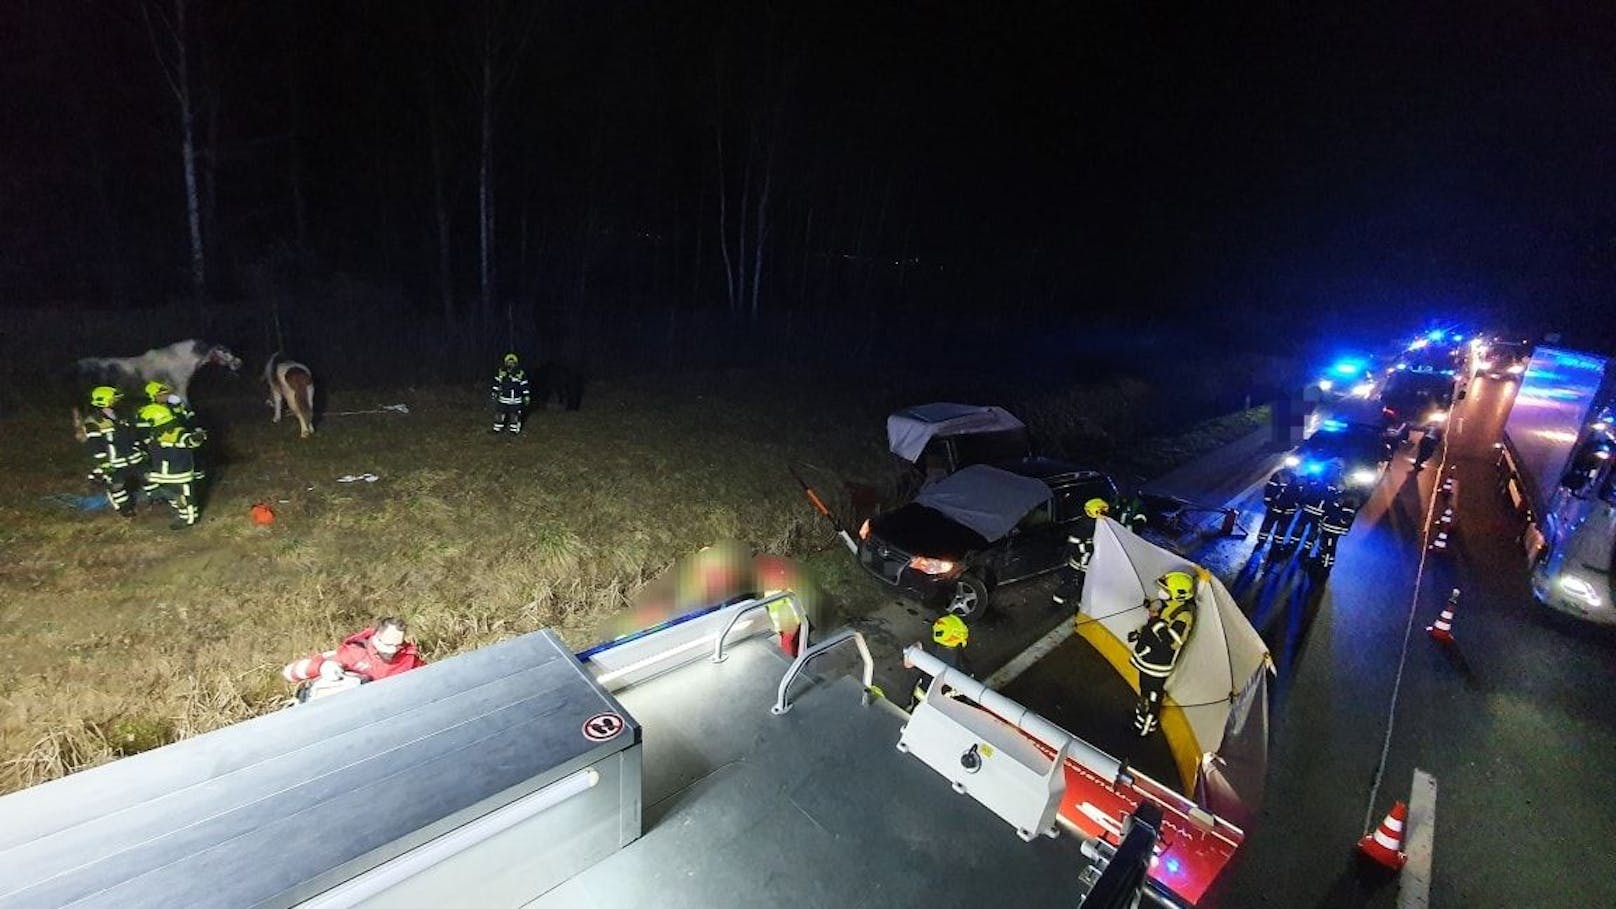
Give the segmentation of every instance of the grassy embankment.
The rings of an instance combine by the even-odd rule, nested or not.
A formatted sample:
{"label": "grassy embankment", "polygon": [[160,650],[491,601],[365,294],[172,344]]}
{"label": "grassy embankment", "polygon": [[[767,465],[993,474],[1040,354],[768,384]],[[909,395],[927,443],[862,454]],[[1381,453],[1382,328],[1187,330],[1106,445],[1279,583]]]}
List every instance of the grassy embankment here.
{"label": "grassy embankment", "polygon": [[[706,542],[733,538],[759,550],[804,554],[830,600],[849,610],[880,594],[837,549],[821,519],[807,508],[785,465],[798,460],[827,465],[850,477],[876,480],[888,471],[881,419],[886,403],[863,401],[850,389],[770,388],[749,377],[681,380],[677,387],[648,380],[592,387],[582,412],[536,414],[519,440],[490,436],[486,409],[473,391],[444,390],[337,395],[329,410],[355,410],[403,400],[412,413],[329,417],[313,440],[299,441],[294,422],[273,426],[240,389],[202,410],[217,429],[211,494],[202,524],[186,532],[170,532],[167,511],[149,510],[132,521],[49,503],[49,493],[85,493],[85,466],[60,413],[23,414],[7,421],[0,461],[11,478],[0,498],[0,644],[0,793],[263,713],[287,694],[279,666],[389,612],[405,615],[424,654],[431,660],[541,627],[556,627],[574,647],[591,643],[639,585]],[[1239,434],[1248,423],[1227,419],[1198,429],[1169,450],[1180,459]],[[1074,432],[1031,402],[1028,419],[1049,438]],[[257,500],[274,506],[279,520],[271,527],[253,526],[247,510]],[[1059,413],[1076,414],[1087,391],[1059,395]],[[369,471],[378,482],[338,484],[337,477]],[[1105,430],[1089,420],[1082,432]]]}

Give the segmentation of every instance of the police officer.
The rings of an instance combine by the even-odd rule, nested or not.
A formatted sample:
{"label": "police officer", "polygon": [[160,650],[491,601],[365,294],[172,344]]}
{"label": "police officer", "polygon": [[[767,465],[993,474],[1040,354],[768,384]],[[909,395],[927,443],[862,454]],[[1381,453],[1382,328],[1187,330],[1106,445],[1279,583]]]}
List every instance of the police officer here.
{"label": "police officer", "polygon": [[492,388],[492,395],[496,408],[493,432],[498,433],[508,430],[512,435],[520,434],[525,410],[530,402],[530,384],[525,372],[519,365],[519,359],[515,353],[508,353],[503,357],[502,366],[496,374]]}
{"label": "police officer", "polygon": [[139,486],[139,466],[142,461],[134,429],[116,413],[115,406],[122,398],[121,392],[113,386],[98,386],[90,392],[91,413],[82,421],[84,444],[94,463],[89,479],[105,486],[109,500],[116,512],[128,518],[134,515],[133,491]]}
{"label": "police officer", "polygon": [[1135,728],[1139,736],[1145,736],[1158,729],[1160,709],[1165,696],[1165,687],[1194,625],[1195,580],[1188,572],[1175,571],[1167,573],[1157,580],[1157,598],[1144,603],[1149,616],[1143,627],[1128,635],[1132,650],[1131,663],[1140,675],[1140,697],[1136,707]]}
{"label": "police officer", "polygon": [[[958,615],[944,614],[932,624],[932,644],[924,646],[926,651],[937,658],[949,668],[969,672],[965,664],[964,651],[969,635],[968,627]],[[909,708],[912,712],[924,699],[934,678],[926,673],[920,672],[913,689]]]}
{"label": "police officer", "polygon": [[1300,513],[1282,545],[1287,547],[1295,545],[1304,553],[1309,550],[1330,496],[1331,485],[1324,478],[1316,474],[1311,474],[1302,481],[1299,494]]}
{"label": "police officer", "polygon": [[196,487],[195,452],[207,438],[205,430],[185,427],[166,405],[149,405],[142,411],[153,424],[152,463],[146,474],[145,490],[153,497],[167,500],[175,514],[171,529],[182,529],[195,525],[199,518]]}
{"label": "police officer", "polygon": [[1360,505],[1355,495],[1337,490],[1327,504],[1320,525],[1320,536],[1316,562],[1326,573],[1333,567],[1340,538],[1349,532]]}
{"label": "police officer", "polygon": [[1074,521],[1067,539],[1067,561],[1061,572],[1061,582],[1051,598],[1055,605],[1063,605],[1075,601],[1080,594],[1083,581],[1094,551],[1094,534],[1100,517],[1109,514],[1110,505],[1103,498],[1090,498],[1084,505],[1083,516]]}
{"label": "police officer", "polygon": [[1283,540],[1298,507],[1299,492],[1297,478],[1289,469],[1282,467],[1271,475],[1264,488],[1263,497],[1266,511],[1257,535],[1257,549],[1277,538]]}

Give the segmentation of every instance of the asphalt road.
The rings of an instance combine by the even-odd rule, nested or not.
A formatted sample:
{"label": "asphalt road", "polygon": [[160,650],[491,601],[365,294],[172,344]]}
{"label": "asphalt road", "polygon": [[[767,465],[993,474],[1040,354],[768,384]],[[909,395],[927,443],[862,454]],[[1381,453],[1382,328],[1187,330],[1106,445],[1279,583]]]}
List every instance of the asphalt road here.
{"label": "asphalt road", "polygon": [[[1517,527],[1495,490],[1494,452],[1514,390],[1506,383],[1478,379],[1469,400],[1457,406],[1441,463],[1416,474],[1404,449],[1363,510],[1328,581],[1311,579],[1293,563],[1250,559],[1251,543],[1210,547],[1203,555],[1231,584],[1270,645],[1276,661],[1268,789],[1264,807],[1233,867],[1212,893],[1225,906],[1397,906],[1399,880],[1362,867],[1352,844],[1399,799],[1408,799],[1416,767],[1434,775],[1438,784],[1430,903],[1436,906],[1616,906],[1616,700],[1616,634],[1538,608],[1530,598]],[[1441,476],[1456,476],[1454,547],[1450,553],[1425,555],[1426,518]],[[1454,650],[1438,646],[1424,632],[1454,586],[1462,590]],[[1449,497],[1440,495],[1434,513],[1448,507]]]}
{"label": "asphalt road", "polygon": [[[1386,907],[1398,905],[1399,878],[1358,860],[1353,844],[1400,799],[1408,800],[1416,767],[1437,778],[1430,906],[1616,906],[1616,633],[1551,613],[1531,601],[1516,524],[1495,490],[1495,450],[1514,390],[1506,383],[1480,379],[1455,412],[1444,450],[1423,472],[1412,471],[1412,446],[1403,449],[1362,510],[1329,577],[1312,576],[1293,558],[1254,553],[1254,540],[1211,539],[1186,551],[1223,577],[1271,648],[1277,669],[1271,691],[1271,747],[1266,799],[1234,864],[1202,904],[1219,906]],[[1006,688],[1007,693],[1116,753],[1127,754],[1131,745],[1104,733],[1126,719],[1091,711],[1089,703],[1126,701],[1125,695],[1095,693],[1097,659],[1070,640]],[[1211,457],[1177,477],[1174,493],[1208,499],[1250,480],[1230,481],[1232,466]],[[1424,633],[1453,587],[1462,589],[1453,649],[1438,645]],[[1426,554],[1428,520],[1451,504],[1456,509],[1451,551]],[[1254,489],[1241,502],[1244,525],[1254,527],[1262,508]],[[1457,494],[1432,496],[1449,474],[1457,478]]]}

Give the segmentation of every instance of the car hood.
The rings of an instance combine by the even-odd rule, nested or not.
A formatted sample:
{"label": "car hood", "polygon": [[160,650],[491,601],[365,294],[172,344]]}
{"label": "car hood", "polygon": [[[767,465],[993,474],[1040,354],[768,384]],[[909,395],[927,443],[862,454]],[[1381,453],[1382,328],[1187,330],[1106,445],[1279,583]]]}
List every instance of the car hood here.
{"label": "car hood", "polygon": [[916,503],[911,503],[893,511],[871,519],[871,543],[881,542],[911,554],[959,561],[969,552],[986,548],[990,544],[981,535],[932,508]]}

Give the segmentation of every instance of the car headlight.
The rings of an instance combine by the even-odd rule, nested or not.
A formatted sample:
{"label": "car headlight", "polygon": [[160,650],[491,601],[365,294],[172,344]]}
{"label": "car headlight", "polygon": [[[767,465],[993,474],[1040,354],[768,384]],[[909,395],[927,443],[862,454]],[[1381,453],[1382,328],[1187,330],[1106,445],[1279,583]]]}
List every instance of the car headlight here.
{"label": "car headlight", "polygon": [[1365,382],[1354,386],[1351,393],[1354,397],[1367,398],[1371,396],[1375,388],[1374,382]]}
{"label": "car headlight", "polygon": [[927,575],[946,575],[955,571],[958,566],[952,561],[921,556],[915,556],[908,562],[908,567]]}
{"label": "car headlight", "polygon": [[1320,379],[1317,383],[1318,388],[1322,391],[1327,392],[1331,391],[1335,385],[1331,379]]}
{"label": "car headlight", "polygon": [[1601,599],[1595,586],[1584,578],[1568,574],[1561,577],[1559,583],[1560,588],[1570,597],[1589,606],[1597,606],[1601,604]]}
{"label": "car headlight", "polygon": [[1296,455],[1287,455],[1283,461],[1283,465],[1288,468],[1293,468],[1299,466],[1301,463],[1301,458]]}
{"label": "car headlight", "polygon": [[1348,478],[1349,484],[1355,486],[1370,486],[1374,484],[1378,478],[1378,472],[1369,468],[1359,468],[1352,471]]}
{"label": "car headlight", "polygon": [[1426,416],[1425,422],[1430,423],[1440,423],[1446,421],[1448,414],[1446,411],[1439,411],[1432,412]]}
{"label": "car headlight", "polygon": [[1512,375],[1519,375],[1525,372],[1525,366],[1521,364],[1514,364],[1507,369],[1507,372]]}

